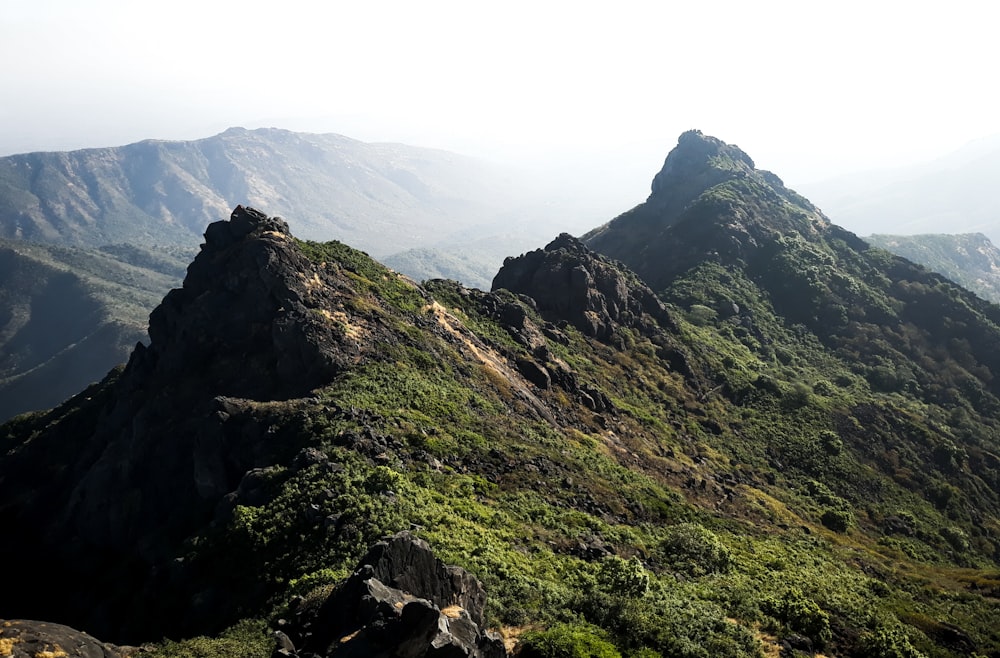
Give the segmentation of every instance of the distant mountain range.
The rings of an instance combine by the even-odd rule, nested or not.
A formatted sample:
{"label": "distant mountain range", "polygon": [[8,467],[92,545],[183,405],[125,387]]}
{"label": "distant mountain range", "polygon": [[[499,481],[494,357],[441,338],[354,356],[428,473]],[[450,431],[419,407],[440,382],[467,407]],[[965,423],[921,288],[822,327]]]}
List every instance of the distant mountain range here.
{"label": "distant mountain range", "polygon": [[213,137],[192,141],[146,141],[121,147],[21,154],[0,158],[0,251],[3,266],[0,294],[0,420],[20,412],[52,406],[124,361],[137,341],[144,340],[148,313],[170,288],[181,284],[183,268],[201,240],[206,226],[238,204],[257,205],[291,218],[297,236],[308,239],[348,241],[415,279],[450,278],[485,289],[506,256],[526,251],[557,232],[582,230],[612,213],[613,205],[596,189],[570,185],[555,190],[523,171],[443,151],[396,144],[369,144],[335,134],[317,135],[274,129],[249,130],[233,128]]}
{"label": "distant mountain range", "polygon": [[58,245],[95,246],[123,243],[197,246],[206,225],[238,204],[269,208],[270,212],[292,218],[296,234],[305,239],[342,239],[380,258],[415,249],[423,251],[398,256],[395,261],[417,279],[445,274],[427,253],[462,250],[464,282],[485,287],[505,256],[526,250],[558,231],[580,231],[612,213],[613,205],[596,190],[583,187],[571,196],[549,186],[524,171],[444,151],[393,144],[369,144],[338,135],[297,133],[284,130],[233,128],[213,137],[191,141],[150,140],[121,147],[24,154],[0,158],[0,237]]}
{"label": "distant mountain range", "polygon": [[179,247],[153,250],[129,245],[111,245],[98,249],[41,245],[0,239],[0,416],[2,420],[21,412],[54,406],[107,374],[110,369],[125,362],[136,343],[145,340],[149,312],[169,289],[179,285],[193,250]]}
{"label": "distant mountain range", "polygon": [[1000,195],[995,194],[1000,177],[1000,136],[978,140],[947,156],[916,166],[864,172],[818,182],[797,184],[796,188],[808,197],[841,225],[861,235],[878,234],[904,235],[954,233],[983,233],[995,243],[1000,243]]}
{"label": "distant mountain range", "polygon": [[985,299],[1000,304],[1000,251],[983,233],[967,234],[887,235],[871,235],[863,238],[871,244],[885,249],[941,274]]}

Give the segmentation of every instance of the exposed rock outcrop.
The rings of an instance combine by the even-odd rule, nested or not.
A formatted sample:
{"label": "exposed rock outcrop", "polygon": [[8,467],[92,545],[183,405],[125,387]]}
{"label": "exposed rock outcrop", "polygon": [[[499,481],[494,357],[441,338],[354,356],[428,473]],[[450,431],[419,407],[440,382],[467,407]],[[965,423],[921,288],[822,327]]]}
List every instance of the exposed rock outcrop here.
{"label": "exposed rock outcrop", "polygon": [[425,542],[406,531],[376,544],[360,562],[352,576],[340,584],[322,604],[315,608],[299,610],[294,621],[282,629],[274,656],[300,656],[304,658],[331,658],[345,656],[391,656],[401,658],[503,658],[507,654],[499,636],[484,629],[485,591],[477,579],[462,568],[444,565]]}
{"label": "exposed rock outcrop", "polygon": [[506,289],[532,298],[543,317],[569,322],[585,334],[606,342],[614,342],[616,326],[635,328],[650,336],[662,328],[673,328],[673,322],[667,310],[651,290],[622,268],[586,248],[581,242],[564,232],[541,250],[534,250],[516,258],[508,258],[494,279],[493,289]]}
{"label": "exposed rock outcrop", "polygon": [[[162,581],[177,569],[169,565],[178,542],[211,520],[222,497],[237,489],[245,472],[289,459],[298,447],[279,439],[283,431],[294,435],[287,422],[269,420],[276,410],[267,404],[299,398],[359,361],[379,337],[364,342],[349,334],[335,317],[346,316],[345,303],[358,295],[351,281],[336,267],[322,267],[308,260],[281,220],[240,205],[228,220],[208,226],[204,247],[188,269],[183,288],[171,291],[150,317],[150,347],[137,346],[126,368],[49,415],[52,423],[73,408],[72,419],[60,424],[61,430],[19,447],[6,456],[0,482],[0,519],[12,536],[32,537],[32,549],[11,548],[17,560],[32,563],[53,582],[84,583],[102,568],[117,571],[119,580]],[[99,606],[80,596],[64,597],[60,620],[88,620],[88,627],[115,639],[137,636],[114,626],[122,615],[103,606],[128,605],[105,593]],[[19,598],[27,611],[53,609],[48,597],[29,587],[4,593]],[[52,472],[42,476],[28,464],[53,463]],[[195,618],[223,608],[206,602],[207,610],[191,611]],[[353,319],[356,334],[365,331],[364,318]],[[65,573],[54,573],[51,564],[63,565]]]}
{"label": "exposed rock outcrop", "polygon": [[270,218],[255,209],[238,206],[229,221],[212,223],[206,231],[204,248],[188,269],[183,288],[172,290],[150,316],[150,348],[137,348],[125,377],[146,382],[152,377],[167,379],[195,375],[206,378],[218,387],[217,394],[261,400],[295,397],[332,378],[356,351],[355,342],[346,339],[317,309],[336,307],[328,285],[319,285],[319,272],[310,280],[314,267],[293,243],[287,224],[279,218]]}
{"label": "exposed rock outcrop", "polygon": [[127,654],[115,646],[103,643],[87,634],[59,624],[29,620],[0,620],[0,657],[7,658],[73,657],[84,658],[124,658]]}

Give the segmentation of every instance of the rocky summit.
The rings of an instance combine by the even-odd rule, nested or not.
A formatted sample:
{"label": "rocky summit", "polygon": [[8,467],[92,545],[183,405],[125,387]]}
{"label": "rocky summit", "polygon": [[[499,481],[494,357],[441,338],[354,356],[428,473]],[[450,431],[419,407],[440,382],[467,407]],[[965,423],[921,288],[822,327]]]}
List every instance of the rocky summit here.
{"label": "rocky summit", "polygon": [[19,573],[4,584],[0,656],[24,650],[70,654],[70,641],[114,655],[185,656],[561,656],[728,657],[819,655],[890,657],[1000,655],[995,613],[1000,586],[1000,311],[962,288],[845,232],[732,145],[692,130],[671,151],[647,201],[579,240],[562,234],[545,247],[507,259],[488,293],[440,279],[416,283],[340,242],[301,242],[281,219],[242,206],[210,227],[184,281],[150,315],[149,345],[136,347],[127,364],[51,411],[23,414],[0,426],[0,562]]}
{"label": "rocky summit", "polygon": [[622,261],[655,290],[659,290],[676,275],[704,260],[732,258],[750,259],[762,245],[785,233],[813,235],[829,229],[830,221],[807,200],[785,187],[780,178],[769,172],[756,169],[753,160],[736,146],[694,130],[682,134],[652,184],[652,191],[646,202],[582,236],[583,242],[596,251]]}

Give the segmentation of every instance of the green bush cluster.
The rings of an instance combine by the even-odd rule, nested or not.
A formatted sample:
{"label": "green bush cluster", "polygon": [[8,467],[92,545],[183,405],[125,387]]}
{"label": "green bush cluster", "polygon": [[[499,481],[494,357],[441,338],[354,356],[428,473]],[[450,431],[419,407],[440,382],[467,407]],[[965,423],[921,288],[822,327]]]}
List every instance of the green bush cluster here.
{"label": "green bush cluster", "polygon": [[668,528],[665,537],[660,545],[660,552],[668,569],[695,577],[716,573],[723,573],[729,570],[732,564],[731,553],[724,543],[711,531],[696,523],[683,523]]}
{"label": "green bush cluster", "polygon": [[215,637],[200,636],[180,641],[166,640],[160,644],[144,647],[143,653],[151,658],[270,658],[274,649],[274,641],[273,634],[263,620],[243,620]]}
{"label": "green bush cluster", "polygon": [[860,655],[864,658],[926,658],[925,654],[913,647],[905,633],[899,627],[891,627],[879,626],[876,630],[865,632],[860,639],[861,651]]}
{"label": "green bush cluster", "polygon": [[762,602],[762,611],[779,622],[789,631],[807,636],[819,647],[825,646],[832,638],[829,615],[813,600],[803,595],[801,591],[795,588],[791,588],[779,597],[767,597]]}
{"label": "green bush cluster", "polygon": [[621,658],[621,654],[612,642],[608,640],[606,632],[590,624],[576,623],[563,623],[542,631],[535,631],[524,634],[520,642],[522,658]]}

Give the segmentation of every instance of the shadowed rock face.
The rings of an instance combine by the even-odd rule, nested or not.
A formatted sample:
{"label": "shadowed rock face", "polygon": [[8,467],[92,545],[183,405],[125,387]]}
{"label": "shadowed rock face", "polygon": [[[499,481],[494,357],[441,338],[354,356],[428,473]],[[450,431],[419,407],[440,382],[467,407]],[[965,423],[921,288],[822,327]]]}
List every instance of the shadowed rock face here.
{"label": "shadowed rock face", "polygon": [[176,378],[196,377],[210,381],[216,386],[215,394],[262,400],[296,397],[328,380],[338,372],[353,345],[315,310],[329,305],[330,291],[309,276],[314,267],[293,243],[286,222],[240,206],[235,210],[229,222],[218,222],[208,226],[204,248],[189,268],[183,288],[171,291],[150,316],[150,349],[137,349],[124,377],[147,381],[154,377],[173,382]]}
{"label": "shadowed rock face", "polygon": [[[286,223],[238,206],[230,221],[209,225],[204,248],[192,264],[182,288],[171,291],[150,317],[150,347],[138,346],[113,390],[113,399],[92,437],[101,454],[76,483],[63,512],[68,526],[75,528],[83,540],[98,546],[134,545],[138,541],[144,554],[156,554],[154,536],[186,530],[195,511],[232,489],[253,460],[254,443],[228,436],[226,422],[231,414],[216,402],[221,396],[260,401],[295,398],[331,379],[347,362],[358,356],[358,348],[314,309],[333,306],[338,282],[320,285],[308,275],[315,270],[291,239]],[[111,503],[124,492],[137,498],[132,508]]]}
{"label": "shadowed rock face", "polygon": [[[365,347],[346,336],[328,314],[344,306],[342,296],[353,290],[337,269],[317,267],[304,256],[283,222],[249,208],[237,207],[229,221],[209,225],[201,252],[189,268],[183,288],[171,291],[150,317],[150,347],[137,346],[127,366],[49,415],[56,420],[72,408],[72,420],[7,454],[0,477],[0,514],[12,536],[32,537],[32,549],[10,545],[3,553],[32,566],[52,581],[84,582],[103,568],[118,571],[121,579],[163,579],[152,566],[166,559],[171,546],[209,522],[221,497],[236,489],[247,470],[276,463],[293,447],[276,440],[267,428],[275,426],[258,402],[294,399],[331,380],[343,368],[362,359]],[[121,622],[103,616],[97,604],[124,605],[94,591],[94,605],[78,597],[67,597],[68,620],[99,615],[109,627]],[[40,587],[6,591],[5,595],[24,598],[27,611],[49,605]],[[38,464],[52,464],[51,472],[39,473]],[[62,565],[60,574],[50,565]]]}
{"label": "shadowed rock face", "polygon": [[300,647],[300,655],[329,657],[340,656],[383,656],[498,658],[507,655],[501,638],[483,629],[486,594],[480,582],[462,568],[445,565],[435,557],[427,543],[406,531],[374,545],[360,561],[352,576],[342,583],[318,608],[298,611],[294,623],[284,629],[290,646],[277,648],[276,655],[295,655],[295,646]]}

